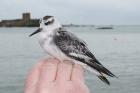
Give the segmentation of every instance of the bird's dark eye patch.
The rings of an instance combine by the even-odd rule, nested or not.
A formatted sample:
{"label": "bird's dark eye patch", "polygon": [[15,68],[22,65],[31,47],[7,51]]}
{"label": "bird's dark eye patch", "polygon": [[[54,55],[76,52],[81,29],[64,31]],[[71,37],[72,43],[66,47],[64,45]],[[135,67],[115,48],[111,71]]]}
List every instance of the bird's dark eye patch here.
{"label": "bird's dark eye patch", "polygon": [[54,23],[52,22],[54,22],[54,18],[52,21],[49,21],[44,24],[47,25]]}
{"label": "bird's dark eye patch", "polygon": [[44,24],[47,25],[51,24],[51,21],[49,21]]}

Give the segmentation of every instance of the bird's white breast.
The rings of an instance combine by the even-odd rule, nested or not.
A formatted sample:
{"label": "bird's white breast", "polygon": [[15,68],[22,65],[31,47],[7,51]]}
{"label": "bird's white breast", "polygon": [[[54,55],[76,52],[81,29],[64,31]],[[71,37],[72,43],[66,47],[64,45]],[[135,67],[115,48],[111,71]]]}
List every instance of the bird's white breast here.
{"label": "bird's white breast", "polygon": [[55,44],[53,40],[53,34],[48,32],[42,32],[40,33],[39,42],[41,46],[45,51],[47,53],[51,56],[52,56],[60,60],[61,61],[68,59],[68,58]]}

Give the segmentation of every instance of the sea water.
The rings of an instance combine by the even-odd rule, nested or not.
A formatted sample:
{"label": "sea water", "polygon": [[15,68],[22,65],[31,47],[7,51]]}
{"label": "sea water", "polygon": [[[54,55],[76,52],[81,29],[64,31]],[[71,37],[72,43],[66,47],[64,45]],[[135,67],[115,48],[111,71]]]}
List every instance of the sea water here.
{"label": "sea water", "polygon": [[[92,93],[140,93],[140,26],[114,26],[114,29],[102,30],[97,29],[94,27],[71,27],[67,28],[67,29],[75,34],[86,42],[89,48],[93,53],[98,60],[106,67],[110,70],[117,76],[120,78],[112,78],[108,77],[109,81],[110,79],[111,84],[112,85],[108,86],[103,83],[93,74],[89,72],[86,72],[85,75],[86,82],[91,92]],[[47,56],[44,52],[40,47],[37,40],[37,35],[30,38],[27,36],[37,29],[38,28],[0,28],[0,93],[23,93],[24,88],[24,84],[26,76],[30,69],[36,64],[38,60]]]}

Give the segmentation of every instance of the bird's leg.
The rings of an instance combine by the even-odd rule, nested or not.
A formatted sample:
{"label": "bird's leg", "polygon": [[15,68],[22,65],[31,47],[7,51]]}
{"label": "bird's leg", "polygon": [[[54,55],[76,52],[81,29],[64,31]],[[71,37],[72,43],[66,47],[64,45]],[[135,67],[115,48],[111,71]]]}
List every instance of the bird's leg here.
{"label": "bird's leg", "polygon": [[70,63],[72,66],[70,78],[71,81],[73,69],[75,64],[73,61],[69,60],[65,59],[67,60],[63,60],[62,62],[70,62]]}

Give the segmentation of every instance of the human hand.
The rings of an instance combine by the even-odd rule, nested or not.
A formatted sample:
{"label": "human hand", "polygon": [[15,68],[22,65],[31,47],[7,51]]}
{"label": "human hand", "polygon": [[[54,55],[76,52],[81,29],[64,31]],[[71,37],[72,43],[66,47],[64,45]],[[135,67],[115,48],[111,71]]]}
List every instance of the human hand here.
{"label": "human hand", "polygon": [[68,61],[62,62],[60,62],[56,59],[48,59],[40,62],[35,65],[27,77],[25,85],[25,89],[24,93],[89,93],[89,91],[86,85],[85,84],[83,73],[83,68],[79,65],[78,64],[72,65],[72,63]]}

